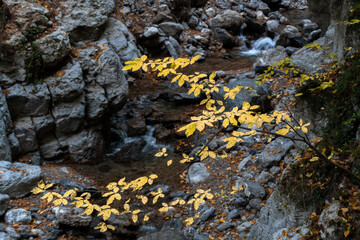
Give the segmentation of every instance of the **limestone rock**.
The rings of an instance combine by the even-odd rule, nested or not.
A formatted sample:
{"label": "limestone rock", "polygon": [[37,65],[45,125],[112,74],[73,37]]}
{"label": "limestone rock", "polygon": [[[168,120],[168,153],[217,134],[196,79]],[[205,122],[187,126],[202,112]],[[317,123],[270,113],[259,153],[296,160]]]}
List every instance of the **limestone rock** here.
{"label": "limestone rock", "polygon": [[58,29],[50,34],[46,35],[42,38],[37,40],[36,42],[42,57],[44,65],[49,67],[54,66],[70,54],[71,50],[71,47],[69,37],[64,31]]}
{"label": "limestone rock", "polygon": [[68,138],[65,141],[68,146],[69,155],[71,161],[80,163],[89,162],[93,162],[101,160],[102,155],[103,151],[103,139],[101,135],[97,130],[89,129],[81,132]]}
{"label": "limestone rock", "polygon": [[62,224],[74,227],[88,227],[92,220],[92,216],[90,215],[80,215],[83,213],[84,209],[65,206],[63,207],[54,207],[52,210],[55,215],[57,220]]}
{"label": "limestone rock", "polygon": [[30,152],[35,151],[38,149],[38,145],[37,141],[35,128],[33,124],[32,119],[29,117],[25,117],[16,120],[16,123],[14,131],[15,134],[17,139],[18,139],[20,148],[22,153],[26,153]]}
{"label": "limestone rock", "polygon": [[323,239],[335,239],[333,240],[343,239],[341,224],[340,224],[342,220],[338,213],[340,206],[341,205],[339,201],[334,201],[330,203],[329,207],[324,210],[320,215],[319,222],[319,226],[321,226],[323,230],[321,230],[320,234]]}
{"label": "limestone rock", "polygon": [[84,86],[83,75],[82,70],[79,63],[75,62],[76,63],[70,63],[60,70],[57,74],[46,79],[47,84],[51,94],[53,103],[64,102],[70,102],[80,96],[83,92]]}
{"label": "limestone rock", "polygon": [[98,37],[105,23],[107,22],[109,14],[114,10],[115,4],[114,0],[85,0],[81,1],[75,0],[67,0],[63,7],[63,13],[55,18],[62,23],[64,31],[70,32],[70,36],[71,40],[76,41],[94,39]]}
{"label": "limestone rock", "polygon": [[283,157],[294,145],[293,141],[286,139],[277,138],[269,144],[267,145],[268,147],[263,150],[260,155],[259,155],[257,160],[265,167],[270,167],[278,164]]}
{"label": "limestone rock", "polygon": [[49,113],[50,99],[50,94],[48,89],[45,84],[40,84],[32,85],[34,84],[23,86],[19,84],[16,84],[9,88],[8,89],[9,93],[6,97],[8,106],[11,114],[14,118],[21,116],[40,116]]}
{"label": "limestone rock", "polygon": [[2,216],[4,214],[8,207],[10,200],[9,195],[5,194],[1,194],[0,192],[0,216]]}
{"label": "limestone rock", "polygon": [[20,208],[18,209],[12,209],[6,212],[5,217],[5,221],[8,223],[13,224],[17,223],[28,224],[31,222],[31,212],[24,209]]}
{"label": "limestone rock", "polygon": [[122,62],[130,61],[141,56],[140,50],[137,48],[136,41],[133,35],[129,31],[125,25],[120,21],[110,17],[108,22],[107,27],[104,32],[103,37],[106,38],[112,48],[121,59]]}
{"label": "limestone rock", "polygon": [[207,169],[205,165],[202,163],[197,162],[197,163],[192,164],[188,170],[187,181],[192,184],[196,184],[202,181],[204,181],[210,177],[210,174]]}
{"label": "limestone rock", "polygon": [[244,22],[244,18],[238,12],[231,10],[225,10],[221,12],[214,18],[210,20],[210,27],[213,28],[223,28],[230,31],[235,32],[235,33],[239,31],[241,26]]}
{"label": "limestone rock", "polygon": [[86,86],[85,91],[86,89],[86,94],[85,99],[86,97],[86,118],[92,122],[97,122],[101,119],[108,109],[108,100],[107,100],[105,91],[101,86],[94,84]]}
{"label": "limestone rock", "polygon": [[159,23],[159,27],[167,36],[171,36],[175,38],[179,38],[180,34],[185,30],[184,26],[178,23],[170,22],[164,22],[160,24]]}
{"label": "limestone rock", "polygon": [[30,192],[37,184],[43,176],[41,169],[39,166],[30,165],[22,163],[11,163],[6,166],[0,167],[3,172],[0,176],[1,176],[0,181],[0,193],[4,194],[8,194],[12,198],[17,198],[22,197]]}
{"label": "limestone rock", "polygon": [[80,129],[83,124],[85,116],[85,101],[84,95],[72,102],[66,103],[62,103],[55,106],[52,111],[52,114],[54,118],[56,129],[56,136],[59,137],[73,133]]}

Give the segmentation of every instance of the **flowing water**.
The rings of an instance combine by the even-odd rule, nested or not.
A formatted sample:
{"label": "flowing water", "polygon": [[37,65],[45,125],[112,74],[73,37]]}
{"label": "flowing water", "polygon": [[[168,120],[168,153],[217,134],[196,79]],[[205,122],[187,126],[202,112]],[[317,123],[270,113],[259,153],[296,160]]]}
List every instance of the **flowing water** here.
{"label": "flowing water", "polygon": [[252,49],[248,50],[249,51],[240,52],[240,55],[247,56],[256,56],[260,54],[262,52],[260,51],[271,49],[276,47],[276,42],[278,41],[279,37],[280,36],[277,36],[273,39],[272,39],[268,37],[264,37],[257,40],[253,43]]}

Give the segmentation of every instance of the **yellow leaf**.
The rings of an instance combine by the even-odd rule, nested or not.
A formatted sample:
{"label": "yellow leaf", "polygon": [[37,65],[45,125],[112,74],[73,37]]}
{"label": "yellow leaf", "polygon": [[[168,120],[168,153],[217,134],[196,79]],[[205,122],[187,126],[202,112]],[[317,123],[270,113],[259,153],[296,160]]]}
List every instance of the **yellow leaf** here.
{"label": "yellow leaf", "polygon": [[46,188],[45,187],[44,181],[42,180],[38,183],[38,187],[42,189]]}
{"label": "yellow leaf", "polygon": [[149,177],[149,178],[154,179],[158,178],[159,177],[155,174],[151,174]]}
{"label": "yellow leaf", "polygon": [[276,133],[281,135],[285,135],[289,133],[289,129],[283,128],[285,129],[281,129],[277,131],[276,132]]}
{"label": "yellow leaf", "polygon": [[196,124],[192,123],[194,124],[192,124],[186,129],[185,133],[186,137],[189,137],[190,136],[195,132],[196,128]]}
{"label": "yellow leaf", "polygon": [[229,124],[229,120],[227,117],[223,122],[223,124],[222,124],[224,128],[227,128]]}
{"label": "yellow leaf", "polygon": [[237,138],[235,137],[231,137],[223,139],[224,142],[228,142],[226,148],[228,149],[232,147],[236,144],[237,140]]}
{"label": "yellow leaf", "polygon": [[140,60],[144,62],[145,61],[147,60],[147,56],[146,55],[142,55],[140,59]]}
{"label": "yellow leaf", "polygon": [[55,206],[59,206],[62,202],[62,199],[57,199],[53,201],[53,203]]}
{"label": "yellow leaf", "polygon": [[173,161],[172,160],[168,160],[170,161],[167,161],[167,166],[170,166],[171,165]]}
{"label": "yellow leaf", "polygon": [[194,220],[194,218],[190,217],[188,218],[183,222],[186,223],[186,226],[189,226],[193,224]]}
{"label": "yellow leaf", "polygon": [[190,64],[191,64],[195,63],[199,58],[200,60],[201,55],[197,55],[192,58],[191,59]]}
{"label": "yellow leaf", "polygon": [[148,202],[148,198],[145,196],[144,195],[141,199],[141,200],[144,205]]}
{"label": "yellow leaf", "polygon": [[107,225],[107,228],[113,231],[115,230],[115,227],[112,225]]}
{"label": "yellow leaf", "polygon": [[304,94],[302,93],[297,93],[299,94],[295,94],[295,97],[302,96]]}
{"label": "yellow leaf", "polygon": [[149,215],[148,217],[149,214],[149,213],[145,215],[143,219],[144,223],[145,222],[149,220]]}
{"label": "yellow leaf", "polygon": [[33,188],[31,192],[34,194],[38,194],[44,192],[44,190],[40,188],[36,187],[34,189]]}
{"label": "yellow leaf", "polygon": [[350,232],[349,229],[348,230],[344,232],[344,236],[347,237],[348,236]]}
{"label": "yellow leaf", "polygon": [[136,223],[138,219],[138,215],[132,215],[132,219],[134,223]]}

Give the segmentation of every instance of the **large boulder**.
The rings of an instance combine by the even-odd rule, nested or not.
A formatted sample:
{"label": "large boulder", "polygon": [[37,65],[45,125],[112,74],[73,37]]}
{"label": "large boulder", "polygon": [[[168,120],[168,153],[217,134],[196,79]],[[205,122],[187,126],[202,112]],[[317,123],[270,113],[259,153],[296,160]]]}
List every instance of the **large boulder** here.
{"label": "large boulder", "polygon": [[237,44],[235,39],[229,32],[224,29],[220,28],[216,28],[214,29],[213,30],[213,38],[219,42],[222,43],[224,48],[232,48],[236,46]]}
{"label": "large boulder", "polygon": [[71,50],[71,47],[69,37],[64,31],[58,29],[50,34],[46,35],[43,37],[37,40],[36,43],[41,54],[44,65],[49,67],[54,66],[70,54]]}
{"label": "large boulder", "polygon": [[342,229],[341,226],[342,218],[338,213],[341,206],[341,203],[338,201],[334,201],[330,203],[330,204],[320,215],[318,225],[323,228],[320,232],[322,239],[331,239],[338,240],[343,239]]}
{"label": "large boulder", "polygon": [[234,33],[238,33],[240,30],[241,25],[243,24],[245,20],[244,19],[241,14],[235,11],[231,10],[225,10],[221,12],[215,17],[210,21],[210,27],[213,28],[223,28]]}
{"label": "large boulder", "polygon": [[129,61],[135,58],[139,58],[141,55],[140,51],[137,47],[135,38],[129,31],[127,27],[119,20],[110,17],[107,26],[103,35],[104,38],[106,38],[112,48],[119,56],[123,62]]}
{"label": "large boulder", "polygon": [[74,41],[89,40],[98,38],[102,31],[108,19],[108,17],[115,7],[115,3],[114,0],[84,0],[80,1],[76,0],[68,0],[62,7],[62,14],[58,15],[55,19],[62,23],[63,30],[70,33],[70,39]]}
{"label": "large boulder", "polygon": [[22,163],[14,163],[12,164],[8,162],[0,161],[0,171],[1,169],[0,177],[1,175],[0,182],[0,194],[8,194],[12,198],[18,198],[22,197],[31,192],[31,191],[43,177],[42,169],[38,166],[35,166]]}

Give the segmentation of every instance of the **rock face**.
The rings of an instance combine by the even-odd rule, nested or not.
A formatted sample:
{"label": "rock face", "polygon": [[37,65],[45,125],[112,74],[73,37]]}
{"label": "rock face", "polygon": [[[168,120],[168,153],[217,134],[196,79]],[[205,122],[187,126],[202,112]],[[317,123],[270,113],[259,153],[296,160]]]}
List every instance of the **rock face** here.
{"label": "rock face", "polygon": [[341,215],[340,217],[338,213],[340,206],[340,202],[338,201],[332,201],[334,202],[330,203],[329,207],[324,210],[320,215],[319,220],[319,226],[321,226],[323,230],[321,230],[321,237],[324,239],[335,239],[333,240],[341,239],[343,238],[342,234],[342,230],[340,225],[341,219]]}
{"label": "rock face", "polygon": [[[109,17],[115,6],[115,1],[92,0],[78,1],[67,1],[57,9],[58,13],[55,18],[56,26],[54,30],[44,33],[40,37],[30,32],[25,32],[37,28],[41,33],[52,26],[49,10],[37,3],[23,0],[19,1],[2,1],[3,6],[10,9],[9,16],[14,22],[19,24],[19,28],[16,34],[10,35],[9,45],[15,46],[20,41],[28,41],[23,43],[24,47],[32,46],[35,55],[40,57],[46,76],[42,76],[44,81],[30,84],[24,80],[28,74],[29,57],[22,54],[9,54],[12,60],[11,64],[0,62],[0,86],[6,94],[0,93],[0,160],[11,161],[12,157],[16,157],[22,154],[40,152],[41,157],[46,160],[59,160],[70,159],[77,162],[101,160],[104,142],[101,133],[104,116],[122,108],[126,101],[128,93],[128,86],[126,78],[122,70],[122,63],[141,56],[134,37],[121,21]],[[79,42],[83,40],[88,42]]]}
{"label": "rock face", "polygon": [[300,227],[304,224],[306,220],[310,215],[312,209],[308,206],[303,206],[300,199],[297,199],[296,201],[288,199],[280,194],[279,190],[277,188],[272,194],[267,201],[266,205],[260,211],[260,216],[258,220],[251,228],[249,236],[249,239],[264,240],[270,240],[274,239],[273,236],[277,231],[283,228]]}

